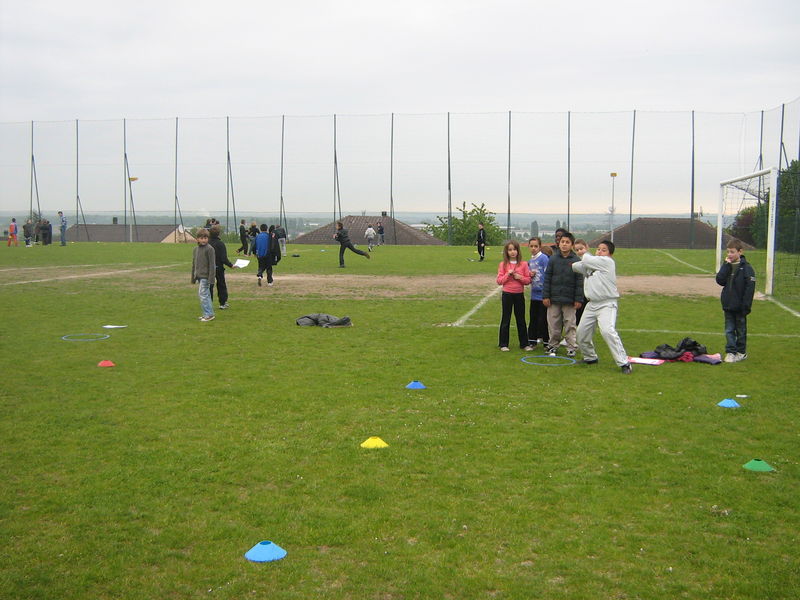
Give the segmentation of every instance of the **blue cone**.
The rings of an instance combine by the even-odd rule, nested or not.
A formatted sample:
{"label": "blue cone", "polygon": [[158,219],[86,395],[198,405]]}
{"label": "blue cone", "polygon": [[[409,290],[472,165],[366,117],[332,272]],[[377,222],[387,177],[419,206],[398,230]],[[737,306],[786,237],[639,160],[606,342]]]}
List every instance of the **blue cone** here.
{"label": "blue cone", "polygon": [[416,380],[412,380],[406,387],[408,389],[426,389],[426,386],[421,382]]}
{"label": "blue cone", "polygon": [[735,408],[740,407],[740,404],[733,399],[729,398],[727,398],[718,403],[719,407]]}
{"label": "blue cone", "polygon": [[276,544],[270,541],[262,541],[257,544],[244,555],[247,559],[253,562],[267,562],[280,560],[287,555],[286,551]]}

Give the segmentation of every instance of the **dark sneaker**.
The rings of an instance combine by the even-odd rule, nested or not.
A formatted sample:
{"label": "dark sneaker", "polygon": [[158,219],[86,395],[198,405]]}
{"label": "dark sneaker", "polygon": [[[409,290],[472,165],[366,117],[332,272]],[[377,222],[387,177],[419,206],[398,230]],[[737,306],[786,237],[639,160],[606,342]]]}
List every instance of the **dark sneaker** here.
{"label": "dark sneaker", "polygon": [[259,276],[257,282],[259,287],[263,286],[262,285],[262,278],[260,277]]}
{"label": "dark sneaker", "polygon": [[546,351],[549,356],[553,357],[557,355],[557,348],[550,346],[546,346]]}
{"label": "dark sneaker", "polygon": [[622,366],[621,369],[622,374],[631,374],[632,372],[632,367],[629,363]]}

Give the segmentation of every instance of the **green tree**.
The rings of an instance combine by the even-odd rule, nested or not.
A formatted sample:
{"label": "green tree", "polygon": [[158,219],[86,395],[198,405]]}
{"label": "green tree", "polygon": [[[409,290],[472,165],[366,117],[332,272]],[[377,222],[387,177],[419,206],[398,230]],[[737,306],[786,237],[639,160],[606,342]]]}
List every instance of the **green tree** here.
{"label": "green tree", "polygon": [[530,236],[533,237],[538,237],[539,235],[539,227],[538,222],[535,220],[531,223],[530,228]]}
{"label": "green tree", "polygon": [[[505,238],[504,231],[496,224],[495,213],[488,211],[483,203],[479,206],[472,204],[470,210],[466,210],[466,202],[456,209],[462,214],[459,218],[454,215],[452,222],[452,245],[475,245],[479,223],[483,223],[488,245],[497,245],[502,243]],[[441,240],[448,241],[448,222],[447,217],[436,216],[440,224],[434,225],[427,225],[425,229],[428,233]]]}
{"label": "green tree", "polygon": [[[794,159],[788,168],[779,173],[779,194],[777,212],[776,241],[776,249],[780,251],[793,252],[800,252],[800,185],[800,162]],[[761,249],[766,248],[768,235],[769,201],[769,196],[766,201],[761,203],[758,207],[747,207],[738,214],[730,233],[747,243],[747,239],[735,234],[733,231],[740,219],[747,220],[752,212],[751,226],[752,242],[748,242]]]}

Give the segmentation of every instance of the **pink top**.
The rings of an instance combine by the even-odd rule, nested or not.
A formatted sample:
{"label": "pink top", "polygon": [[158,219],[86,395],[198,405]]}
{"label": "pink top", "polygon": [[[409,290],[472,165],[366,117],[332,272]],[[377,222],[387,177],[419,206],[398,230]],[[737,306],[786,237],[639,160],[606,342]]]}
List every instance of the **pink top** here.
{"label": "pink top", "polygon": [[[497,284],[503,286],[503,292],[514,293],[523,293],[525,285],[531,284],[531,276],[529,267],[527,261],[519,261],[515,264],[511,263],[500,262],[498,267]],[[514,278],[514,273],[518,273],[521,277],[521,279]]]}

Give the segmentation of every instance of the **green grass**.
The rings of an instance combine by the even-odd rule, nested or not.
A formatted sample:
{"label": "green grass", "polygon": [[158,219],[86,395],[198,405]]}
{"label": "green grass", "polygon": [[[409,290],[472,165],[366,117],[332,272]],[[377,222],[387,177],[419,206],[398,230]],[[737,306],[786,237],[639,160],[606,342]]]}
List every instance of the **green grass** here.
{"label": "green grass", "polygon": [[[552,368],[524,365],[519,352],[497,352],[498,300],[488,302],[463,328],[435,326],[463,316],[494,284],[496,248],[479,264],[471,248],[378,248],[370,262],[349,253],[345,274],[373,276],[377,288],[383,275],[442,276],[441,287],[411,296],[348,298],[329,293],[324,275],[339,275],[335,247],[293,247],[276,270],[277,287],[267,290],[232,278],[231,308],[211,323],[199,323],[196,289],[189,284],[190,246],[75,243],[71,246],[0,251],[0,365],[5,383],[0,398],[0,469],[4,475],[0,495],[0,597],[7,598],[574,598],[793,598],[800,587],[797,361],[800,321],[770,302],[758,302],[749,319],[748,360],[735,365],[672,364],[637,368],[629,378],[618,373],[599,337],[600,365]],[[631,295],[621,299],[618,327],[631,355],[691,335],[717,352],[724,349],[719,299]],[[619,250],[619,274],[696,274],[700,272],[655,251]],[[311,311],[351,316],[355,327],[343,329],[297,328],[294,319]],[[288,558],[272,564],[250,564],[242,554],[265,538],[288,550]],[[319,286],[304,296],[280,293],[284,274],[305,275]],[[63,334],[98,332],[102,324],[127,324],[99,342],[62,342]],[[455,277],[483,273],[487,283],[466,294],[446,293]],[[675,257],[703,268],[714,261],[709,251],[677,251]],[[121,269],[123,274],[10,285],[6,283]],[[758,456],[777,468],[775,473],[749,473],[741,465]],[[358,444],[376,434],[391,445],[383,450],[362,450]],[[740,410],[718,408],[717,401],[745,393]],[[406,390],[412,378],[425,382],[427,390]],[[105,358],[118,364],[109,370],[95,366]],[[146,272],[132,269],[176,265]]]}

